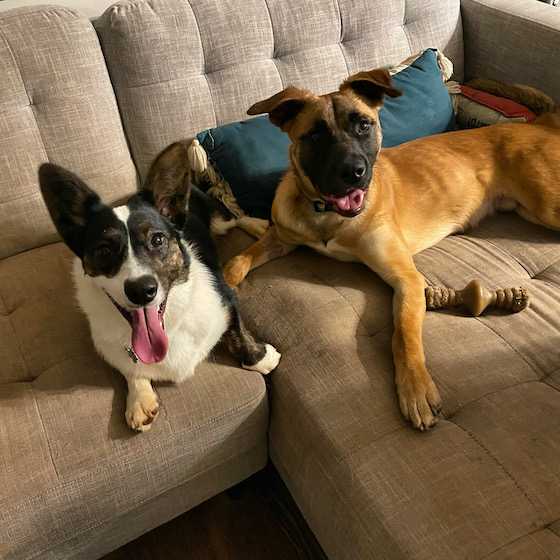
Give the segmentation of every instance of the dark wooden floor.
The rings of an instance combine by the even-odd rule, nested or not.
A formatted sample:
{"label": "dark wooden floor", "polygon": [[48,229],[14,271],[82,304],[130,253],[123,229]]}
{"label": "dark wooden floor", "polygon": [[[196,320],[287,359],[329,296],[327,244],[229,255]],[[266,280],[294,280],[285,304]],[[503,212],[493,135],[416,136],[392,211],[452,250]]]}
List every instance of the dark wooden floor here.
{"label": "dark wooden floor", "polygon": [[[328,560],[306,523],[273,465],[269,464],[266,468],[250,478],[228,494],[224,493],[218,495],[181,516],[126,545],[106,556],[101,560]],[[236,496],[237,490],[242,490],[241,496]]]}

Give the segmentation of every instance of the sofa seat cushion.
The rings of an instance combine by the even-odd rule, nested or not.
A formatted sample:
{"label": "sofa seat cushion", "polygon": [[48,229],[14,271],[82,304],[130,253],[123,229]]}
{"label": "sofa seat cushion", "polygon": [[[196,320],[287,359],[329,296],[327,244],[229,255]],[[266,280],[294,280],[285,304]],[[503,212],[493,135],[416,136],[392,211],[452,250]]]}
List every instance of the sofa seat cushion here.
{"label": "sofa seat cushion", "polygon": [[95,558],[157,526],[254,473],[265,464],[267,456],[266,435],[268,409],[265,384],[260,374],[240,369],[228,354],[219,349],[209,362],[201,363],[194,377],[178,385],[160,384],[155,387],[161,402],[160,415],[149,432],[137,435],[127,427],[124,417],[127,384],[121,374],[111,368],[94,352],[86,319],[76,307],[70,277],[71,252],[59,242],[0,261],[1,344],[0,435],[0,499],[2,503],[0,557],[7,559],[32,558]]}
{"label": "sofa seat cushion", "polygon": [[531,292],[531,307],[517,315],[494,309],[474,319],[459,309],[427,313],[424,328],[425,359],[445,403],[444,417],[436,427],[426,433],[416,432],[402,419],[395,390],[391,342],[392,331],[391,289],[363,265],[337,262],[303,248],[251,272],[240,288],[241,303],[257,330],[276,341],[284,358],[270,380],[271,418],[269,436],[270,455],[329,558],[412,558],[416,559],[481,558],[501,550],[527,550],[516,542],[532,535],[550,551],[560,546],[560,539],[551,529],[560,517],[560,234],[525,222],[515,215],[499,215],[484,221],[467,235],[451,236],[415,257],[416,264],[429,282],[460,289],[475,277],[491,288],[527,285]]}

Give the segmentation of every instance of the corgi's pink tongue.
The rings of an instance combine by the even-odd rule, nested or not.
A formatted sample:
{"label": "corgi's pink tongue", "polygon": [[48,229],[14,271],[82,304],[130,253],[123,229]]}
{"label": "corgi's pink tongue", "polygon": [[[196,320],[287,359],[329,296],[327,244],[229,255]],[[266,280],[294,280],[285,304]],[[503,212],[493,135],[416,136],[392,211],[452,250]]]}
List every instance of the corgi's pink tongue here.
{"label": "corgi's pink tongue", "polygon": [[340,210],[345,211],[356,210],[362,206],[365,194],[365,190],[357,189],[347,195],[340,197],[331,196],[327,197],[330,203],[337,206]]}
{"label": "corgi's pink tongue", "polygon": [[165,358],[168,347],[168,339],[163,327],[163,321],[162,317],[158,312],[158,306],[145,307],[132,312],[132,346],[134,351],[138,357],[143,363],[150,364],[161,361]]}

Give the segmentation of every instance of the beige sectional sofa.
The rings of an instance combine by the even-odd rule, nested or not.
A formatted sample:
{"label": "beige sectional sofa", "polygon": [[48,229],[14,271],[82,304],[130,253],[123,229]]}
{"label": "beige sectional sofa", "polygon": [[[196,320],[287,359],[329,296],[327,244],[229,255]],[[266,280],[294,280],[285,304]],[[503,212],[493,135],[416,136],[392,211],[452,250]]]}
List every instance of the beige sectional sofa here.
{"label": "beige sectional sofa", "polygon": [[[247,324],[282,351],[282,362],[266,384],[258,374],[239,369],[228,353],[219,348],[191,379],[178,386],[157,385],[162,412],[150,432],[135,436],[124,422],[125,381],[93,352],[86,321],[74,304],[69,268],[71,253],[58,241],[39,194],[35,171],[47,159],[74,170],[111,202],[135,190],[154,156],[171,141],[192,139],[199,130],[245,118],[247,107],[291,84],[327,93],[354,71],[395,64],[425,47],[438,47],[454,62],[456,79],[476,74],[538,86],[560,102],[560,73],[556,71],[560,46],[560,9],[525,0],[123,0],[95,19],[67,7],[35,6],[0,11],[0,559],[95,559],[262,469],[269,455],[330,559],[559,559],[560,547],[560,235],[505,214],[485,221],[469,233],[448,238],[416,257],[417,266],[430,282],[460,288],[476,276],[492,287],[525,284],[531,289],[532,307],[515,316],[493,311],[475,319],[456,311],[429,313],[423,330],[427,363],[445,402],[445,418],[429,433],[414,432],[401,417],[395,393],[390,342],[392,328],[390,288],[362,265],[336,262],[303,249],[252,272],[238,291]],[[225,260],[252,241],[238,230],[219,243]]]}

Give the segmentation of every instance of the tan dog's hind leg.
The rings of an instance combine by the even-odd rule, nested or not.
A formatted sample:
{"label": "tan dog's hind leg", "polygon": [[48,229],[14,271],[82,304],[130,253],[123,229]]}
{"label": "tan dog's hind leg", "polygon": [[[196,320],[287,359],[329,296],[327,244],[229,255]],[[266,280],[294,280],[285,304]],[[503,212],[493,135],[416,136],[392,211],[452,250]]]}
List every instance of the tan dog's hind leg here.
{"label": "tan dog's hind leg", "polygon": [[404,417],[420,430],[424,430],[436,424],[442,408],[442,403],[437,389],[426,367],[422,339],[422,326],[426,310],[425,289],[425,280],[417,270],[404,241],[398,232],[388,228],[379,228],[370,235],[362,235],[356,245],[359,258],[394,289],[393,302],[394,332],[392,343],[395,366],[395,378],[401,411]]}
{"label": "tan dog's hind leg", "polygon": [[279,240],[274,226],[271,226],[260,240],[253,244],[246,250],[230,260],[226,265],[223,272],[225,280],[230,287],[234,288],[242,282],[250,270],[262,265],[269,261],[282,256],[293,250],[298,245],[293,245],[284,243]]}

